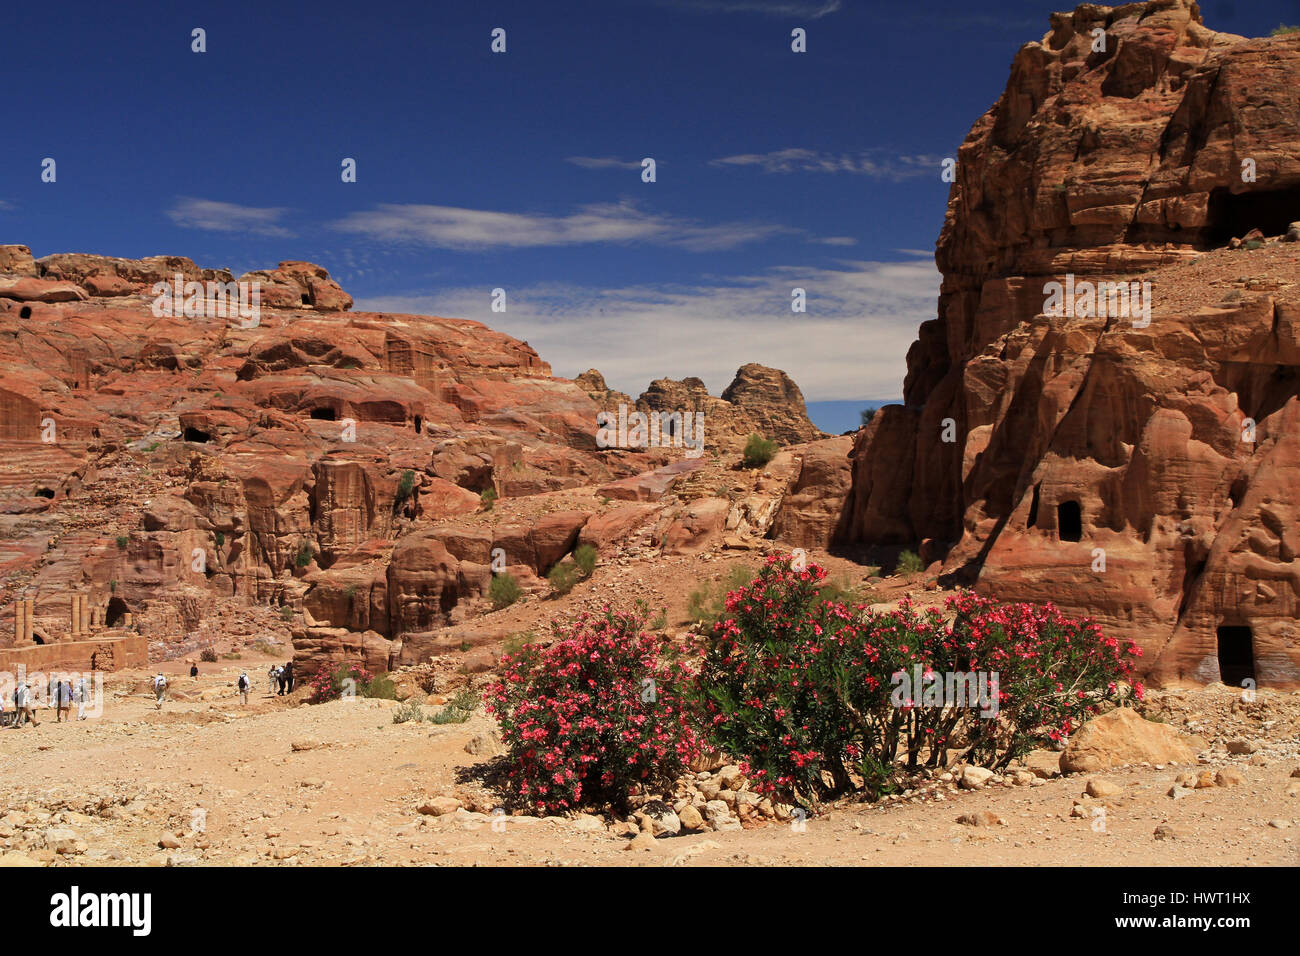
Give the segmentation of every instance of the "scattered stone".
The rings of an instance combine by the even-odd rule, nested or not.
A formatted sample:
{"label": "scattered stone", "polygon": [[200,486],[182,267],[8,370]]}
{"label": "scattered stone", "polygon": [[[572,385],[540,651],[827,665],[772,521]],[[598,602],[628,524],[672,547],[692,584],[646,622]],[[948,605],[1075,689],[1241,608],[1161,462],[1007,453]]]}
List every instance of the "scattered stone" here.
{"label": "scattered stone", "polygon": [[963,769],[960,781],[960,786],[965,789],[982,789],[993,776],[993,772],[985,768],[973,766],[968,766]]}
{"label": "scattered stone", "polygon": [[960,815],[956,820],[960,824],[977,827],[982,826],[993,826],[1001,824],[1004,822],[997,814],[987,810],[982,810]]}
{"label": "scattered stone", "polygon": [[1102,798],[1114,796],[1122,793],[1122,787],[1110,781],[1097,778],[1091,778],[1086,782],[1085,791],[1089,796],[1096,798]]}
{"label": "scattered stone", "polygon": [[462,808],[462,802],[457,798],[449,796],[436,796],[425,801],[419,805],[417,809],[419,813],[424,815],[438,817],[454,813]]}

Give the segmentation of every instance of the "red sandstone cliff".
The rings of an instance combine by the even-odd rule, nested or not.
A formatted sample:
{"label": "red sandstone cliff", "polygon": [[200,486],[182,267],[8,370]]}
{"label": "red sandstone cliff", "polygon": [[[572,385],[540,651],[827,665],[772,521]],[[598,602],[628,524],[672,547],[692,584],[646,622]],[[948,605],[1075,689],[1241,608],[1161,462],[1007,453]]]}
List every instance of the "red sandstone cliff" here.
{"label": "red sandstone cliff", "polygon": [[[883,408],[856,441],[846,541],[912,545],[927,539],[948,577],[1004,599],[1053,600],[1073,612],[1095,615],[1113,636],[1137,639],[1157,681],[1235,680],[1248,665],[1262,686],[1300,686],[1300,515],[1296,480],[1300,467],[1300,246],[1274,242],[1204,255],[1253,229],[1280,238],[1300,213],[1300,34],[1251,40],[1208,30],[1190,0],[1155,0],[1112,8],[1088,4],[1052,17],[1050,33],[1017,53],[1005,91],[963,143],[936,258],[944,277],[936,319],[922,325],[908,356],[904,405]],[[1144,328],[1127,318],[1046,316],[1044,284],[1071,273],[1079,280],[1151,280],[1151,324]],[[1104,32],[1104,50],[1094,50],[1094,29]],[[1231,659],[1253,653],[1253,666]]]}

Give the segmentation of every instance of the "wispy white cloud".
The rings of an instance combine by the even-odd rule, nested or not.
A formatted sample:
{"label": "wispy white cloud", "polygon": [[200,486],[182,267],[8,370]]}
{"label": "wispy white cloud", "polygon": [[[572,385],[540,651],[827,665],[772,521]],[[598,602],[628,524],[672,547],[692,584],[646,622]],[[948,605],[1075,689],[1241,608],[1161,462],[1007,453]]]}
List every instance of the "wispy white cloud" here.
{"label": "wispy white cloud", "polygon": [[[604,289],[555,282],[507,290],[507,312],[492,313],[489,288],[457,288],[429,294],[398,295],[358,300],[355,309],[467,317],[530,342],[561,376],[572,377],[593,366],[603,372],[611,386],[637,396],[654,377],[699,375],[717,395],[744,363],[755,362],[787,370],[810,401],[900,394],[906,353],[921,322],[934,317],[940,277],[932,261],[844,261],[831,268],[776,267],[759,275],[722,277],[691,285],[660,287],[645,285]],[[792,288],[806,290],[807,313],[791,312]]]}
{"label": "wispy white cloud", "polygon": [[641,160],[623,160],[613,157],[598,157],[570,156],[565,161],[586,169],[612,169],[639,170],[641,166]]}
{"label": "wispy white cloud", "polygon": [[556,216],[413,204],[382,204],[369,211],[355,212],[332,224],[333,228],[377,240],[414,243],[453,249],[548,247],[596,243],[627,243],[642,242],[678,246],[694,251],[712,251],[732,248],[784,233],[798,232],[787,227],[753,222],[737,222],[709,225],[644,211],[630,201],[582,206],[573,213]]}
{"label": "wispy white cloud", "polygon": [[758,167],[765,173],[786,174],[800,172],[829,173],[846,173],[893,181],[932,175],[937,179],[941,172],[942,157],[923,155],[887,155],[881,149],[837,154],[802,148],[787,148],[763,153],[740,154],[711,160],[710,165],[720,167]]}
{"label": "wispy white cloud", "polygon": [[659,5],[669,6],[691,12],[728,14],[733,13],[753,13],[776,17],[799,17],[816,20],[839,11],[844,5],[843,0],[658,0]]}
{"label": "wispy white cloud", "polygon": [[293,233],[278,223],[287,210],[280,208],[259,208],[218,201],[187,197],[181,197],[166,214],[177,224],[184,227],[219,232],[232,232],[279,237],[291,237]]}

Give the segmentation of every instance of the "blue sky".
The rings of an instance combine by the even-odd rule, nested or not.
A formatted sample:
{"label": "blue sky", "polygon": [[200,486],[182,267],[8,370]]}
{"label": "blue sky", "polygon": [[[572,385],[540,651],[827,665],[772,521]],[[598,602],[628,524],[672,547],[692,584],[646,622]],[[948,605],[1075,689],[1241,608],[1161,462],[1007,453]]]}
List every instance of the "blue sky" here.
{"label": "blue sky", "polygon": [[[302,258],[328,267],[362,307],[473,317],[530,342],[565,377],[596,366],[614,386],[637,395],[653,377],[700,375],[715,394],[749,360],[787,369],[811,401],[882,399],[900,395],[905,353],[918,323],[932,316],[939,282],[932,255],[948,195],[938,167],[1002,91],[1015,50],[1046,32],[1049,12],[1069,0],[901,3],[858,0],[558,0],[517,2],[271,4],[228,0],[210,3],[12,5],[1,38],[9,129],[0,159],[0,241],[28,243],[35,253],[178,254],[239,271]],[[1210,27],[1255,36],[1300,18],[1293,0],[1209,0],[1201,6]],[[790,312],[790,289],[807,289],[808,313]],[[490,312],[491,289],[507,291],[507,313]],[[794,27],[807,30],[807,53],[790,51]],[[657,182],[642,183],[640,160],[655,158]],[[491,30],[506,29],[506,53],[491,53]],[[357,182],[340,181],[344,157],[357,160]],[[191,52],[191,30],[206,30],[207,53]],[[57,182],[39,180],[46,156],[57,162]]]}

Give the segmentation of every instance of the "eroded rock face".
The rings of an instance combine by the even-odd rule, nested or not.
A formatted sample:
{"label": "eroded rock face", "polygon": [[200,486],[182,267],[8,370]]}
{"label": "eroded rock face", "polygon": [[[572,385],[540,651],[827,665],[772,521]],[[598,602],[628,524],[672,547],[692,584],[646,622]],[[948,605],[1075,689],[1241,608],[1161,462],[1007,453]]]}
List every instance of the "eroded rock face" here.
{"label": "eroded rock face", "polygon": [[[155,658],[193,652],[216,636],[260,635],[293,640],[296,671],[304,679],[329,663],[352,662],[373,671],[463,650],[457,626],[486,609],[494,570],[512,573],[526,594],[546,592],[545,574],[583,541],[614,550],[631,537],[642,549],[662,548],[663,530],[680,507],[675,492],[707,462],[676,449],[599,448],[595,440],[599,399],[624,399],[591,371],[577,383],[558,378],[529,345],[469,320],[356,312],[322,267],[295,261],[240,277],[263,285],[260,321],[248,328],[234,314],[154,315],[154,282],[230,282],[231,275],[177,256],[134,260],[79,254],[32,258],[27,247],[0,246],[0,344],[0,615],[23,588],[34,596],[34,632],[54,643],[69,636],[72,594],[83,595],[109,631],[130,613]],[[726,499],[712,499],[675,543],[684,550],[713,545],[731,526]],[[546,500],[501,519],[489,491],[504,500],[573,493],[576,503],[562,508]],[[636,503],[595,515],[597,488]],[[492,666],[491,649],[474,646],[470,670]],[[798,394],[780,372],[771,373],[781,395]],[[16,614],[0,627],[0,647],[8,644]]]}
{"label": "eroded rock face", "polygon": [[[1292,92],[1300,78],[1300,35],[1250,40],[1208,30],[1189,0],[1160,0],[1112,8],[1088,4],[1052,18],[1052,31],[1017,54],[1005,94],[975,125],[962,147],[936,258],[944,276],[936,319],[923,324],[909,353],[904,406],[885,407],[856,439],[847,538],[856,542],[913,545],[926,538],[941,544],[947,578],[1002,599],[1053,600],[1071,613],[1093,615],[1111,635],[1142,644],[1148,676],[1169,683],[1255,678],[1264,686],[1300,686],[1300,580],[1294,507],[1300,421],[1300,273],[1280,242],[1210,253],[1253,229],[1279,239],[1300,215],[1300,107]],[[1079,282],[1150,281],[1150,324],[1136,307],[1130,314],[1047,315],[1048,283],[1068,276]],[[1105,30],[1105,52],[1093,52],[1091,30]]]}

